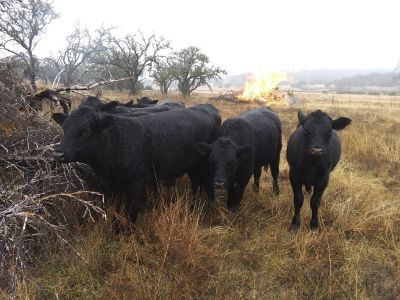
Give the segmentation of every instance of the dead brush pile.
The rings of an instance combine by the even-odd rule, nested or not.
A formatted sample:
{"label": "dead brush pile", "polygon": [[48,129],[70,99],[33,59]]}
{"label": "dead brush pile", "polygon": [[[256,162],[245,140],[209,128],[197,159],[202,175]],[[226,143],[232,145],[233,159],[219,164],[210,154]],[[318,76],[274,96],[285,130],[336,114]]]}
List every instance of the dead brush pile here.
{"label": "dead brush pile", "polygon": [[[24,86],[11,81],[0,81],[0,97],[2,105],[2,110],[0,114],[0,295],[7,297],[15,297],[17,290],[24,287],[26,269],[28,265],[44,255],[48,255],[60,243],[69,245],[74,238],[68,226],[82,222],[82,217],[93,218],[92,213],[105,216],[103,211],[98,205],[102,203],[102,195],[87,191],[87,186],[83,180],[88,172],[84,165],[66,166],[58,164],[51,159],[51,151],[58,141],[60,133],[57,128],[46,120],[42,119],[35,114],[29,114],[21,110],[22,97],[26,91]],[[9,78],[0,75],[1,80]],[[1,74],[4,66],[0,66]]]}
{"label": "dead brush pile", "polygon": [[16,75],[12,70],[12,67],[6,63],[0,62],[0,101],[1,105],[0,110],[0,136],[10,135],[12,131],[16,129],[18,125],[18,120],[22,117],[21,110],[25,108],[25,104],[24,97],[31,92],[30,86],[23,82],[21,78]]}

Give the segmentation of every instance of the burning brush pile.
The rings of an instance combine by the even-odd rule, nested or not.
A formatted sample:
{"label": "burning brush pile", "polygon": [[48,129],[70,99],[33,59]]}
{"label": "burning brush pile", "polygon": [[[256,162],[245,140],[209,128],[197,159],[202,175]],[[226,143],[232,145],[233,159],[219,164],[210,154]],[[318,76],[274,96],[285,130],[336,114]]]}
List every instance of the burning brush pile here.
{"label": "burning brush pile", "polygon": [[57,127],[33,112],[28,112],[23,110],[24,98],[31,91],[18,77],[2,66],[0,72],[7,72],[8,76],[0,76],[0,100],[2,107],[0,114],[0,296],[16,297],[17,287],[23,286],[26,267],[41,255],[47,254],[57,246],[61,244],[69,246],[73,235],[70,227],[83,220],[106,215],[97,205],[101,205],[103,197],[97,193],[87,191],[86,180],[90,174],[84,165],[78,165],[72,166],[60,165],[53,161],[51,154],[60,137],[60,132]]}
{"label": "burning brush pile", "polygon": [[285,98],[285,94],[279,90],[279,83],[286,80],[286,74],[274,72],[267,75],[260,74],[259,76],[253,76],[245,82],[243,90],[241,91],[232,92],[212,98],[214,100],[222,100],[234,102],[238,103],[243,102],[257,102],[266,103],[274,101],[281,101]]}

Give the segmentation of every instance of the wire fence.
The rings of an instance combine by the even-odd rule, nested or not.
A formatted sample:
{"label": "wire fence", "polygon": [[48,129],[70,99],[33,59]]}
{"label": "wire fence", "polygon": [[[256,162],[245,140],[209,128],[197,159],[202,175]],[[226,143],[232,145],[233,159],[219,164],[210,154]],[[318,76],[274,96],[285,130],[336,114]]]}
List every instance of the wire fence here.
{"label": "wire fence", "polygon": [[[303,106],[314,106],[346,108],[375,109],[389,109],[391,110],[400,109],[400,95],[374,94],[352,94],[328,93],[320,91],[301,91],[281,90],[284,96],[284,99],[290,104],[301,104]],[[216,96],[230,94],[237,94],[241,92],[239,90],[225,89],[216,89],[214,90],[201,90],[195,91],[201,95],[205,95]]]}

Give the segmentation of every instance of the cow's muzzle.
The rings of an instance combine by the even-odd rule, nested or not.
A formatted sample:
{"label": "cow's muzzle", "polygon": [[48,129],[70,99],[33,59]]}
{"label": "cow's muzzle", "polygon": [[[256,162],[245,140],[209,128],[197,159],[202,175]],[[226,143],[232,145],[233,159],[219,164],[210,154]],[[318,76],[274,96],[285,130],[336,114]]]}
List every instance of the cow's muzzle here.
{"label": "cow's muzzle", "polygon": [[225,189],[226,187],[226,186],[225,182],[221,181],[215,181],[214,184],[214,188],[219,189]]}
{"label": "cow's muzzle", "polygon": [[58,150],[54,150],[53,152],[53,156],[55,160],[63,162],[66,161],[65,157],[65,153],[62,151]]}
{"label": "cow's muzzle", "polygon": [[322,156],[324,153],[325,152],[323,148],[321,147],[317,147],[317,146],[315,147],[311,147],[310,150],[310,154],[314,156]]}

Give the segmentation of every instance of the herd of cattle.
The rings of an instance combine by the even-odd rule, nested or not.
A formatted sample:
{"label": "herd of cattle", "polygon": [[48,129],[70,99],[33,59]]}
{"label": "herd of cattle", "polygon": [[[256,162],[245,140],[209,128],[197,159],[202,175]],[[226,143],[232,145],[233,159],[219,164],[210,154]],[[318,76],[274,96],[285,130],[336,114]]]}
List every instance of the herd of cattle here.
{"label": "herd of cattle", "polygon": [[[63,162],[81,162],[90,165],[107,190],[126,194],[126,210],[132,221],[136,219],[138,211],[142,208],[145,202],[145,190],[147,186],[160,182],[170,184],[177,178],[185,174],[189,175],[194,195],[204,190],[210,200],[214,200],[214,189],[226,189],[228,193],[227,205],[230,210],[238,210],[245,187],[254,175],[254,190],[258,192],[262,166],[270,167],[273,183],[273,193],[279,194],[278,180],[280,155],[282,144],[282,129],[279,117],[270,108],[262,108],[246,111],[235,117],[222,121],[218,110],[212,104],[201,104],[186,108],[184,104],[175,102],[158,102],[145,97],[126,104],[115,101],[104,103],[98,98],[89,96],[71,113],[55,113],[52,118],[62,126],[64,134],[59,146],[54,152],[54,157]],[[299,110],[298,116],[299,122],[297,128],[288,141],[287,150],[287,158],[290,168],[289,174],[294,196],[295,211],[290,230],[297,230],[300,225],[300,212],[303,202],[303,184],[309,193],[313,187],[311,201],[312,216],[310,224],[312,230],[318,228],[318,209],[321,198],[329,180],[329,175],[339,161],[341,150],[341,144],[336,131],[345,128],[352,120],[341,116],[334,120],[324,112],[317,110],[306,116]]]}

